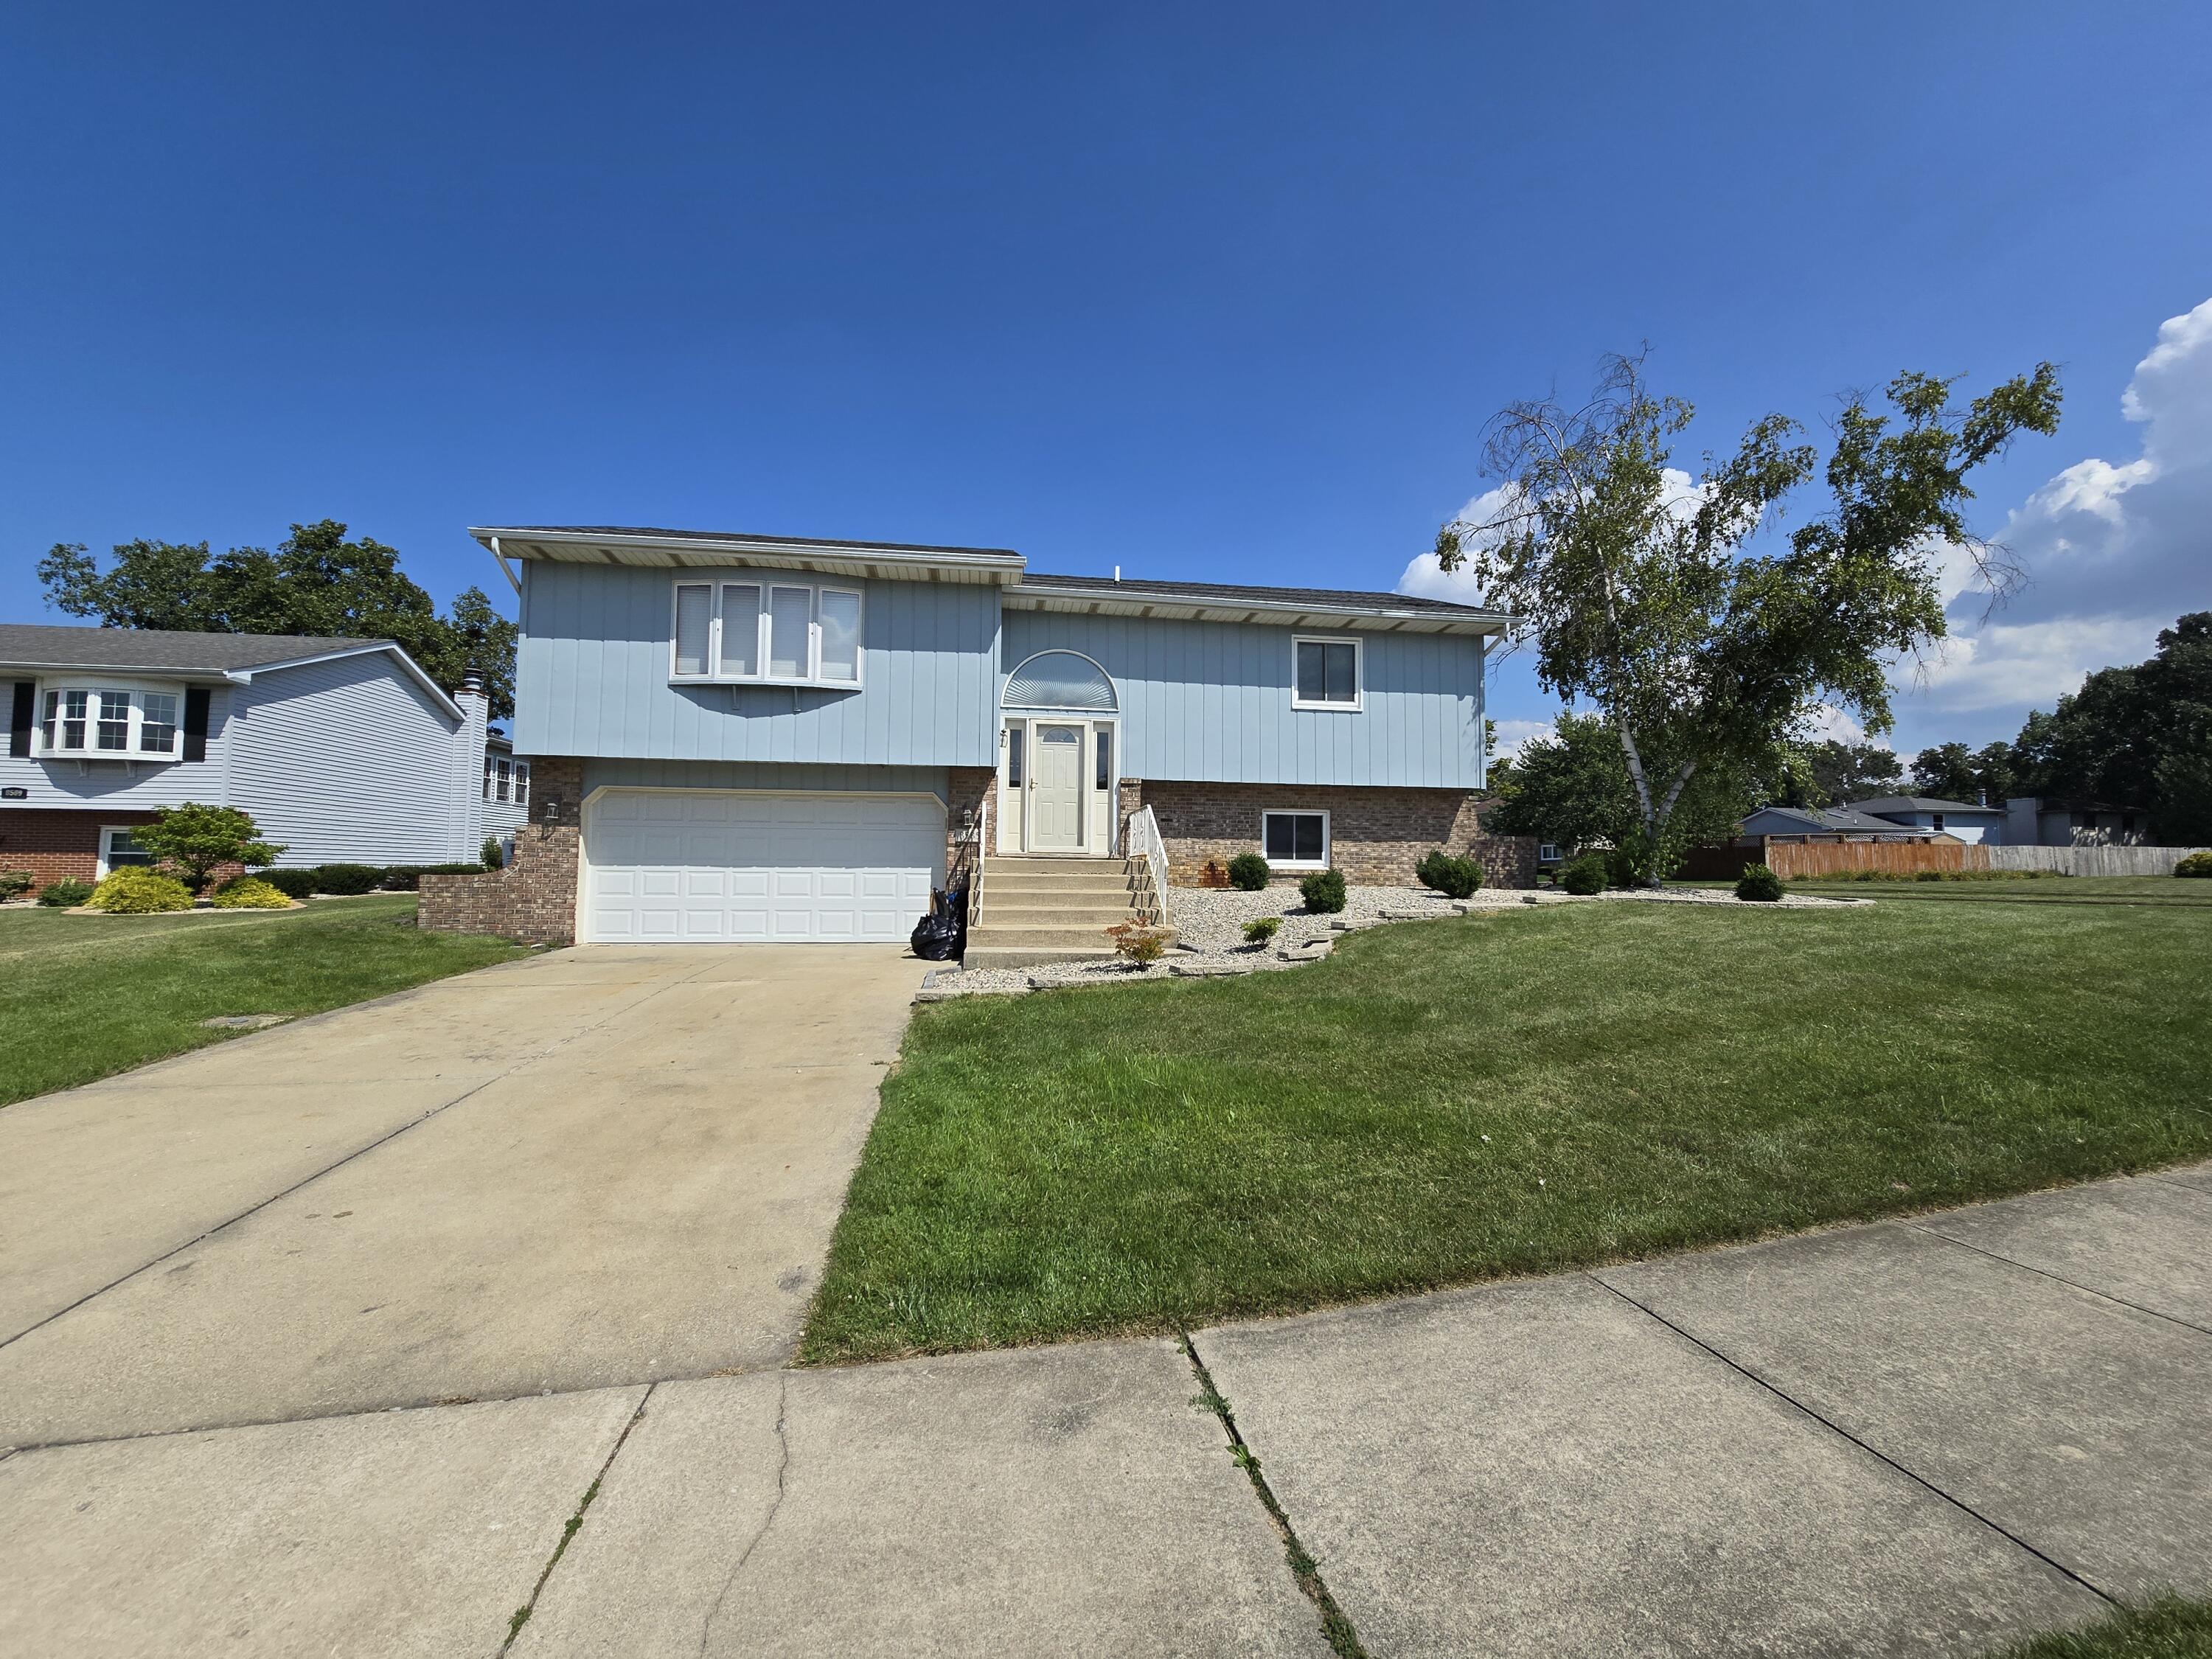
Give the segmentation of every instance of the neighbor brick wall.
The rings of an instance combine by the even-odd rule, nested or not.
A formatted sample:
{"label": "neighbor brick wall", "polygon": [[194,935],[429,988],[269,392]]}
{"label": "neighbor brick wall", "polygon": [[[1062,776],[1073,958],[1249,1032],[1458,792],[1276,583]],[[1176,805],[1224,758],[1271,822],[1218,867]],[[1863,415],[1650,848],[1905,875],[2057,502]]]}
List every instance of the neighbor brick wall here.
{"label": "neighbor brick wall", "polygon": [[417,926],[429,930],[495,934],[533,944],[573,944],[578,890],[584,762],[576,757],[532,757],[532,787],[528,823],[516,832],[514,859],[501,871],[473,876],[425,876],[421,878]]}
{"label": "neighbor brick wall", "polygon": [[1438,848],[1477,858],[1489,886],[1530,889],[1536,884],[1534,839],[1490,836],[1481,822],[1492,805],[1462,790],[1377,787],[1252,785],[1149,780],[1123,782],[1123,813],[1151,806],[1168,853],[1170,881],[1176,885],[1201,885],[1209,863],[1222,868],[1240,853],[1260,851],[1261,813],[1267,809],[1328,811],[1332,862],[1353,885],[1415,885],[1414,867],[1424,854]]}
{"label": "neighbor brick wall", "polygon": [[0,810],[0,869],[28,871],[40,888],[66,878],[90,882],[96,877],[100,831],[105,826],[151,823],[155,814],[144,811],[89,811],[11,808]]}

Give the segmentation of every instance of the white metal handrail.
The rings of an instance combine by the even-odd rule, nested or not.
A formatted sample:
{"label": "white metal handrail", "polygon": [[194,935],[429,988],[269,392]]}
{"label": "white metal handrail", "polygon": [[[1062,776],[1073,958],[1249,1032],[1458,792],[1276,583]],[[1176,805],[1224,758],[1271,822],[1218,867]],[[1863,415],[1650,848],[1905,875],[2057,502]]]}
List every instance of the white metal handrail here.
{"label": "white metal handrail", "polygon": [[1127,855],[1144,859],[1151,885],[1153,915],[1152,920],[1164,924],[1168,919],[1168,862],[1159,830],[1151,807],[1146,805],[1127,819]]}

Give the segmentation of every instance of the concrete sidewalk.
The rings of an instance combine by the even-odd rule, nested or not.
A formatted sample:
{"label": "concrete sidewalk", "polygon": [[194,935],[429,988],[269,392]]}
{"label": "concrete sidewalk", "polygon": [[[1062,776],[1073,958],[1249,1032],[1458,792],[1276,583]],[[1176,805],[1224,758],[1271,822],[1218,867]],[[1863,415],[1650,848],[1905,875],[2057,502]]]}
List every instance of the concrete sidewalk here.
{"label": "concrete sidewalk", "polygon": [[[2085,1622],[2158,1586],[2212,1593],[2211,1166],[1758,1246],[1197,1333],[1193,1344],[1328,1593],[1370,1654],[1973,1654],[2034,1631]],[[498,1654],[521,1609],[516,1655],[1328,1653],[1319,1611],[1178,1344],[1129,1341],[707,1379],[22,1450],[0,1462],[0,1651],[82,1655]]]}

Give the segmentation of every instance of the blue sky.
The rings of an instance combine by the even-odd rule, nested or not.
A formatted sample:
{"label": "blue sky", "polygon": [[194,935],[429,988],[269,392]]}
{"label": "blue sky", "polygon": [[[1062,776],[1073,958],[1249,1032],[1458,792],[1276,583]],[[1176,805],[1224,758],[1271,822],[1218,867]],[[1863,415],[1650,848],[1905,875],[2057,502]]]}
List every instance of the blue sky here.
{"label": "blue sky", "polygon": [[[1838,392],[1911,366],[1987,381],[2053,358],[2069,391],[2061,435],[2024,444],[1984,479],[1976,527],[2013,542],[2036,585],[1901,700],[1897,744],[2002,736],[2100,662],[2140,659],[2160,621],[2211,603],[2204,544],[2212,509],[2212,8],[1929,4],[1902,7],[8,7],[0,30],[0,618],[47,620],[30,567],[50,543],[153,538],[272,545],[291,520],[333,516],[391,544],[440,598],[496,574],[462,530],[470,522],[623,522],[1018,547],[1042,570],[1389,588],[1474,494],[1480,423],[1507,399],[1583,385],[1599,353],[1650,342],[1656,378],[1700,408],[1699,442],[1721,447],[1769,408],[1817,422]],[[1512,733],[1550,714],[1522,666],[1504,667],[1492,702]]]}

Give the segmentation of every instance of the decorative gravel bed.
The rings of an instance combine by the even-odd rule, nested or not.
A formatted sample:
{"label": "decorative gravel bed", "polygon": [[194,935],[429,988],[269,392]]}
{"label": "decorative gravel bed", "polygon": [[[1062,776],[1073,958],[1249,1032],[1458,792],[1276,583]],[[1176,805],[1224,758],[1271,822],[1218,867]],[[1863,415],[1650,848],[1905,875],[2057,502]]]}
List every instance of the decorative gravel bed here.
{"label": "decorative gravel bed", "polygon": [[[915,1000],[930,1002],[972,994],[1012,994],[1059,985],[1125,983],[1141,979],[1224,975],[1294,967],[1325,957],[1340,934],[1373,926],[1493,909],[1600,902],[1552,890],[1482,889],[1462,902],[1422,888],[1347,887],[1346,908],[1336,915],[1309,913],[1295,884],[1277,884],[1256,893],[1229,889],[1172,889],[1170,900],[1177,939],[1159,961],[1141,968],[1117,960],[1042,964],[1030,967],[963,970],[951,965],[931,971]],[[1723,889],[1612,890],[1598,897],[1608,901],[1739,905],[1745,903]],[[1265,915],[1280,916],[1284,923],[1274,939],[1263,947],[1247,945],[1241,935],[1244,923]],[[1790,895],[1779,904],[1794,908],[1869,904],[1873,901]]]}

